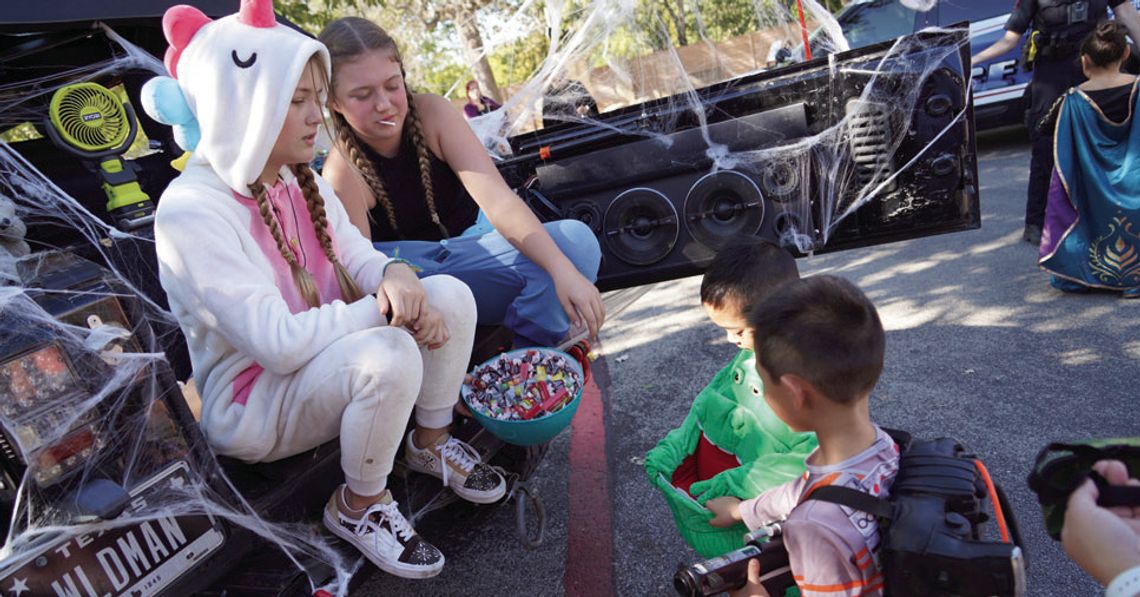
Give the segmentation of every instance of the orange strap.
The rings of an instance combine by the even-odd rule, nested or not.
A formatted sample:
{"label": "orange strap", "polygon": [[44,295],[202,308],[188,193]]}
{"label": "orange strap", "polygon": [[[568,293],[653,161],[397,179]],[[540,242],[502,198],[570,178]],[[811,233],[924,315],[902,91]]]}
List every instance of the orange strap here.
{"label": "orange strap", "polygon": [[1002,509],[997,495],[996,490],[988,471],[984,465],[980,460],[975,459],[975,465],[983,479],[990,497],[996,520],[998,524],[1001,538],[1003,542],[1010,543],[1010,539],[1008,530]]}

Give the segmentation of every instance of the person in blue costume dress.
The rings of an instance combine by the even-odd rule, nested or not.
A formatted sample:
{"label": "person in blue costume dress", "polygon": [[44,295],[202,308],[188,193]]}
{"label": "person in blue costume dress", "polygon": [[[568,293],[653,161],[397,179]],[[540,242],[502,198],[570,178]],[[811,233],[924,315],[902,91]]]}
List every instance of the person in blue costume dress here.
{"label": "person in blue costume dress", "polygon": [[1135,162],[1140,155],[1140,126],[1136,126],[1134,115],[1137,104],[1137,78],[1120,70],[1130,51],[1123,28],[1115,22],[1102,23],[1081,45],[1081,62],[1088,81],[1071,89],[1059,100],[1054,141],[1055,165],[1048,199],[1045,228],[1039,250],[1039,265],[1052,274],[1051,282],[1054,287],[1067,292],[1085,292],[1092,288],[1120,291],[1125,298],[1140,297],[1140,177],[1135,174]]}

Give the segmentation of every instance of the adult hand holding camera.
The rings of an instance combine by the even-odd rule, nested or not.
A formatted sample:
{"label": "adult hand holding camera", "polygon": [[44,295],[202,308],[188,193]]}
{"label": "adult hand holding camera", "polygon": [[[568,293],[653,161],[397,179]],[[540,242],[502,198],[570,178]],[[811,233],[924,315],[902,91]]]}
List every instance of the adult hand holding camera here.
{"label": "adult hand holding camera", "polygon": [[760,563],[758,559],[753,559],[748,562],[748,579],[747,583],[744,587],[730,592],[730,597],[770,597],[770,593],[765,588],[762,584],[760,578],[761,574]]}
{"label": "adult hand holding camera", "polygon": [[[1061,534],[1063,547],[1072,559],[1102,585],[1107,585],[1120,574],[1140,566],[1140,507],[1123,507],[1103,508],[1096,504],[1100,492],[1092,479],[1088,479],[1070,495]],[[1127,485],[1140,486],[1140,481],[1129,478],[1127,469],[1122,462],[1113,460],[1098,461],[1092,468],[1111,485],[1123,486]]]}

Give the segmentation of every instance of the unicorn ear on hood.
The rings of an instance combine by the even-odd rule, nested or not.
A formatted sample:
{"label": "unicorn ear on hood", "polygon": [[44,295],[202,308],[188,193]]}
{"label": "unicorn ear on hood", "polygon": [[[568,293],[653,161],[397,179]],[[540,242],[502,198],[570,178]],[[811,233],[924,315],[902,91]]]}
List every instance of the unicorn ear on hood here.
{"label": "unicorn ear on hood", "polygon": [[197,9],[183,5],[170,8],[163,17],[163,31],[170,45],[165,61],[170,76],[151,80],[144,86],[140,105],[156,120],[173,126],[176,141],[184,150],[193,150],[202,165],[207,166],[235,193],[248,193],[250,184],[260,177],[288,113],[293,89],[314,56],[318,57],[327,76],[331,68],[327,49],[312,37],[277,22],[272,0],[242,0],[239,12],[212,20]]}
{"label": "unicorn ear on hood", "polygon": [[196,148],[201,136],[198,122],[190,108],[177,81],[173,78],[160,76],[148,80],[143,86],[140,92],[140,99],[145,112],[155,121],[172,126],[176,143],[185,151],[192,152]]}
{"label": "unicorn ear on hood", "polygon": [[162,24],[164,35],[170,45],[167,50],[164,57],[164,63],[172,77],[177,78],[177,65],[183,51],[198,30],[212,20],[196,7],[185,5],[177,5],[167,10],[163,17]]}
{"label": "unicorn ear on hood", "polygon": [[175,142],[185,151],[193,151],[201,138],[199,125],[176,80],[178,64],[183,51],[200,29],[212,20],[196,7],[185,5],[176,5],[164,12],[162,23],[164,35],[170,44],[164,56],[164,63],[171,77],[157,77],[150,80],[142,87],[140,100],[146,113],[156,121],[173,127]]}

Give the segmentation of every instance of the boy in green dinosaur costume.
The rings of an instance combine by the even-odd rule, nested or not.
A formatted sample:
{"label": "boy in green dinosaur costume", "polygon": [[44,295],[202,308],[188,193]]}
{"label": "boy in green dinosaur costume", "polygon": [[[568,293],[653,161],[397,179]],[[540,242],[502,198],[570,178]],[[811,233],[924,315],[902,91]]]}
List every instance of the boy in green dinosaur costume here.
{"label": "boy in green dinosaur costume", "polygon": [[707,522],[713,515],[702,505],[709,499],[726,496],[748,499],[802,475],[805,470],[804,459],[817,445],[814,434],[793,432],[769,408],[763,398],[763,387],[755,365],[751,333],[746,323],[749,310],[784,284],[799,277],[794,257],[767,241],[751,238],[736,239],[719,252],[702,278],[701,302],[712,321],[726,331],[728,340],[742,349],[697,396],[682,425],[668,433],[647,455],[645,465],[651,482],[664,492],[683,537],[706,558],[740,547],[746,528],[710,531]]}

